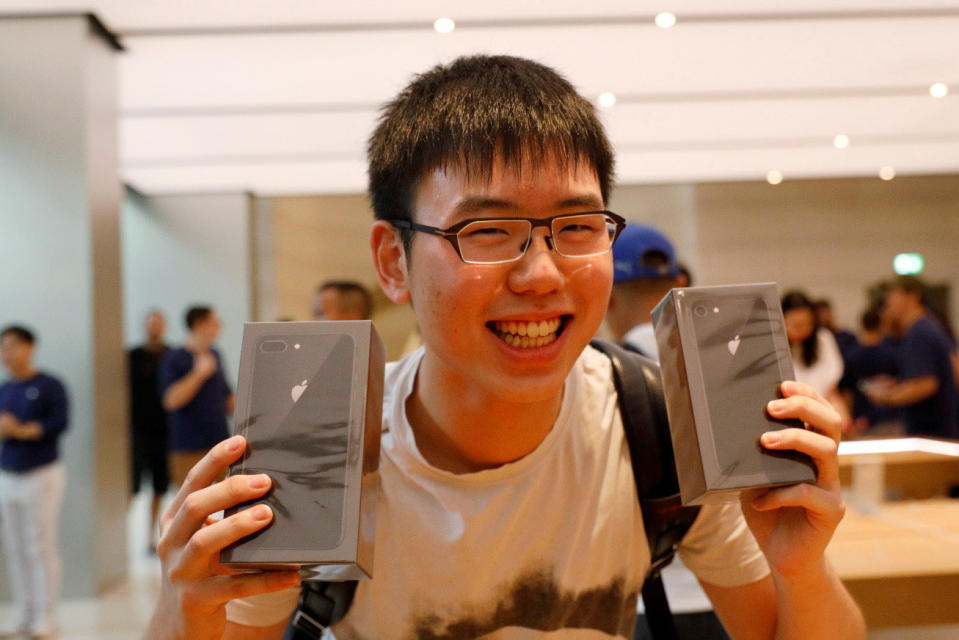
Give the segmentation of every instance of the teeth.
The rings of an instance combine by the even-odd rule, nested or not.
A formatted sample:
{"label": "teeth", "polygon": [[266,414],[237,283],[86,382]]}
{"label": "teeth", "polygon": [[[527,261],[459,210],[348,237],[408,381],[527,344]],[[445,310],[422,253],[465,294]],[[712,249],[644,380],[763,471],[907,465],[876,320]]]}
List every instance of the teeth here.
{"label": "teeth", "polygon": [[496,322],[494,326],[500,337],[509,345],[520,348],[535,348],[543,346],[552,342],[557,338],[556,334],[561,324],[559,317],[554,319],[537,322],[519,322],[515,321],[501,322]]}

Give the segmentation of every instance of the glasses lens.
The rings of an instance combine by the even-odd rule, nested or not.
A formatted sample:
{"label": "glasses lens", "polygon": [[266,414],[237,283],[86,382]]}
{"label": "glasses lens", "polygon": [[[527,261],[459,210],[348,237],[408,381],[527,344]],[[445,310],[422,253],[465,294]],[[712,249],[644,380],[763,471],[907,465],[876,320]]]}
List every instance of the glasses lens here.
{"label": "glasses lens", "polygon": [[530,222],[523,220],[483,220],[470,223],[458,232],[457,237],[462,258],[467,262],[476,263],[496,263],[514,260],[521,256],[530,234]]}
{"label": "glasses lens", "polygon": [[552,224],[552,234],[556,249],[562,256],[583,256],[598,255],[609,251],[616,228],[615,222],[603,213],[590,213],[582,215],[566,216],[555,219]]}

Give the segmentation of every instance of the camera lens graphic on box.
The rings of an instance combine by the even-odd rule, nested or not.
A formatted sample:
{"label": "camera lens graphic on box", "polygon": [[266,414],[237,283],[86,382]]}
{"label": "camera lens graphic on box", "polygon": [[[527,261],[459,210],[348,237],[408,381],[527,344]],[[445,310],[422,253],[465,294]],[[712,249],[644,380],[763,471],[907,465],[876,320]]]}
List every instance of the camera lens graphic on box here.
{"label": "camera lens graphic on box", "polygon": [[273,487],[264,497],[228,510],[227,515],[262,502],[270,506],[275,516],[270,525],[224,550],[220,561],[233,568],[311,568],[313,576],[328,580],[368,578],[371,570],[376,487],[375,472],[378,462],[384,364],[383,345],[369,321],[341,322],[251,323],[245,324],[238,389],[235,432],[248,438],[247,454],[231,467],[230,474],[269,474]]}
{"label": "camera lens graphic on box", "polygon": [[743,489],[815,480],[815,470],[812,461],[802,453],[764,450],[758,440],[764,432],[791,426],[802,426],[801,422],[776,420],[766,413],[766,404],[779,396],[779,383],[795,377],[776,284],[759,284],[673,289],[652,312],[681,494],[684,504],[736,500]]}

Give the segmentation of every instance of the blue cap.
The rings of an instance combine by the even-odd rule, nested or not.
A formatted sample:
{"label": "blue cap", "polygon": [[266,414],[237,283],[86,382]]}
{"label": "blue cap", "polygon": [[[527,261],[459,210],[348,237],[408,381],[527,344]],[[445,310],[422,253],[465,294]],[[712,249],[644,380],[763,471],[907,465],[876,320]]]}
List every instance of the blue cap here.
{"label": "blue cap", "polygon": [[[666,236],[656,228],[646,225],[628,223],[617,239],[612,249],[614,264],[614,283],[643,278],[678,277],[679,267],[672,244]],[[647,266],[643,264],[643,257],[650,252],[655,252],[666,256],[667,262],[659,266]]]}

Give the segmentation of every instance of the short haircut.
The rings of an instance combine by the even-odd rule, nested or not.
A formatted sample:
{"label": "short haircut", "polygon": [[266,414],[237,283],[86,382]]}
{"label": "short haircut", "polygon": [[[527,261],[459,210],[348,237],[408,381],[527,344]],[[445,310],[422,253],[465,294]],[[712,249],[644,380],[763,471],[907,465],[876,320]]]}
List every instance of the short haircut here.
{"label": "short haircut", "polygon": [[832,309],[832,305],[830,300],[825,298],[821,298],[813,302],[813,306],[816,312],[818,312],[822,309],[828,308]]}
{"label": "short haircut", "polygon": [[354,311],[358,312],[364,319],[369,319],[372,314],[372,297],[368,290],[361,284],[355,281],[337,280],[332,280],[321,283],[317,288],[317,292],[321,293],[324,291],[332,289],[342,295],[342,301]]}
{"label": "short haircut", "polygon": [[19,340],[29,345],[34,345],[36,341],[36,338],[33,332],[29,329],[20,325],[9,325],[0,330],[0,339],[8,335],[13,335]]}
{"label": "short haircut", "polygon": [[208,306],[197,305],[189,308],[186,313],[184,318],[186,326],[191,331],[197,323],[201,322],[207,318],[213,313],[213,309]]}
{"label": "short haircut", "polygon": [[[556,71],[537,62],[516,57],[479,55],[462,57],[419,75],[392,101],[385,106],[368,144],[369,194],[376,219],[413,220],[412,203],[419,182],[430,170],[462,165],[468,178],[491,179],[494,162],[498,157],[518,170],[526,166],[536,169],[552,160],[567,166],[584,163],[596,172],[604,202],[608,202],[613,176],[613,151],[592,104],[577,93],[573,86]],[[407,251],[412,241],[412,230],[400,230]]]}
{"label": "short haircut", "polygon": [[921,303],[925,303],[927,295],[927,287],[923,280],[915,276],[909,275],[897,276],[891,283],[889,289],[898,289],[911,294],[915,294]]}

